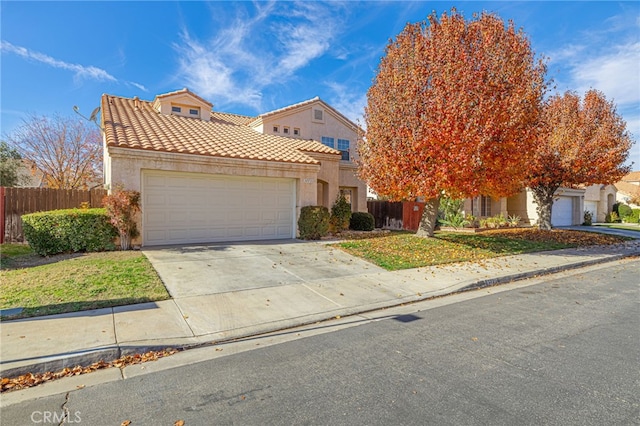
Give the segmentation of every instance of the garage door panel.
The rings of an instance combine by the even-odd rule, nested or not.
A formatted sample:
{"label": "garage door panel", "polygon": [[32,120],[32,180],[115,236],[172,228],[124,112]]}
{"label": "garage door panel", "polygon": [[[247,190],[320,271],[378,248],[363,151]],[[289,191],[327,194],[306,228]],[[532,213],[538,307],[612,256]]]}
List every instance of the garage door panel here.
{"label": "garage door panel", "polygon": [[552,209],[552,213],[551,222],[553,226],[569,226],[573,225],[573,197],[568,197],[560,197],[554,201]]}
{"label": "garage door panel", "polygon": [[295,235],[293,218],[295,210],[294,183],[292,179],[227,176],[155,171],[143,171],[143,244],[148,245],[286,238],[291,238]]}

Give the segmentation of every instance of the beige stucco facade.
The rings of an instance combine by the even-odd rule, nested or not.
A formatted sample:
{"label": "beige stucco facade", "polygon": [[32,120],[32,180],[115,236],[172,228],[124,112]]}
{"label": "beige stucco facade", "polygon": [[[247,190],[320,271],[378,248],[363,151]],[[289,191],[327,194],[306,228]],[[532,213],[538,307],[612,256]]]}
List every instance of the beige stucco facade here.
{"label": "beige stucco facade", "polygon": [[592,212],[592,222],[604,222],[606,215],[612,211],[614,203],[616,202],[616,188],[612,185],[601,185],[598,184],[585,187],[584,200],[584,210]]}
{"label": "beige stucco facade", "polygon": [[357,177],[357,143],[363,130],[318,98],[310,100],[262,115],[248,125],[262,133],[290,137],[298,139],[309,139],[321,142],[324,137],[334,138],[334,148],[338,149],[337,143],[338,139],[349,141],[348,161],[340,160],[337,165],[332,158],[320,157],[316,154],[310,154],[321,162],[321,168],[318,174],[317,195],[317,204],[330,208],[333,204],[341,190],[345,191],[349,194],[353,211],[366,211],[367,188],[365,183]]}

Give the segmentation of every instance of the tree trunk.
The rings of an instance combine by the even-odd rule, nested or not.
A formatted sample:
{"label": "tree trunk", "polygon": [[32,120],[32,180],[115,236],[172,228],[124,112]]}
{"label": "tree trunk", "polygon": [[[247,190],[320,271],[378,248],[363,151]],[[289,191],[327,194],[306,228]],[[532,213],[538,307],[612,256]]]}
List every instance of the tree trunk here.
{"label": "tree trunk", "polygon": [[539,229],[548,230],[552,229],[551,223],[553,200],[554,202],[554,194],[558,187],[558,186],[551,187],[539,186],[531,189],[533,193],[535,203],[537,204],[538,224]]}
{"label": "tree trunk", "polygon": [[419,227],[416,233],[416,236],[427,237],[433,237],[435,228],[437,221],[437,217],[440,201],[440,197],[427,200],[420,222]]}

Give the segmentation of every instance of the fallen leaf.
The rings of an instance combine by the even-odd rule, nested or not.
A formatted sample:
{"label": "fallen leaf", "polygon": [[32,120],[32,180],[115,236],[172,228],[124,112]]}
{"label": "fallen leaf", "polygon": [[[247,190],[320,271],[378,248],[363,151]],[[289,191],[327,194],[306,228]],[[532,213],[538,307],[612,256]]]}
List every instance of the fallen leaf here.
{"label": "fallen leaf", "polygon": [[174,421],[174,426],[184,426],[185,423],[184,420],[179,420],[175,422]]}
{"label": "fallen leaf", "polygon": [[128,426],[132,423],[131,422],[130,420],[126,420],[122,422],[121,425],[122,426]]}
{"label": "fallen leaf", "polygon": [[478,338],[476,337],[472,337],[472,339],[470,340],[474,341],[478,341]]}

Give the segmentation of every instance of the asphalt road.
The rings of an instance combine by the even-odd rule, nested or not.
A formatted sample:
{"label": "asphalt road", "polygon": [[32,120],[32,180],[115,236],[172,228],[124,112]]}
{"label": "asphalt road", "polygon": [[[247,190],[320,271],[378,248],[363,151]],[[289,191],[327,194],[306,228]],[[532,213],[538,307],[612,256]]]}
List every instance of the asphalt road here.
{"label": "asphalt road", "polygon": [[171,425],[182,419],[185,425],[426,425],[640,425],[640,259],[622,261],[562,278],[548,276],[541,283],[461,302],[203,362],[4,407],[1,413],[2,425],[57,424],[67,409],[67,424],[118,425],[129,419],[131,425]]}

